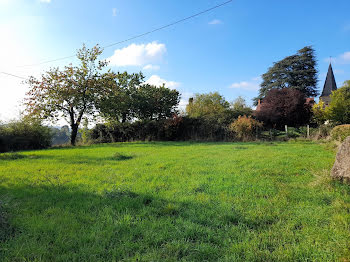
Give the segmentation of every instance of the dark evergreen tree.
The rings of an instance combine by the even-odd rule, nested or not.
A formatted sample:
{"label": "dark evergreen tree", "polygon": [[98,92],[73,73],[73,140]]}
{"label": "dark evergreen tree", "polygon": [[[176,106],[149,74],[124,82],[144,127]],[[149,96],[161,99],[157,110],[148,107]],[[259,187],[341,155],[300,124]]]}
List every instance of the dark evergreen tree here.
{"label": "dark evergreen tree", "polygon": [[289,56],[280,61],[275,63],[266,73],[262,75],[263,82],[261,83],[261,87],[259,91],[259,96],[254,99],[256,105],[259,99],[263,100],[269,91],[272,89],[293,88],[298,90],[305,94],[306,97],[313,97],[319,95],[316,88],[317,80],[317,74],[315,53],[314,49],[310,46],[306,46],[298,51],[296,55]]}

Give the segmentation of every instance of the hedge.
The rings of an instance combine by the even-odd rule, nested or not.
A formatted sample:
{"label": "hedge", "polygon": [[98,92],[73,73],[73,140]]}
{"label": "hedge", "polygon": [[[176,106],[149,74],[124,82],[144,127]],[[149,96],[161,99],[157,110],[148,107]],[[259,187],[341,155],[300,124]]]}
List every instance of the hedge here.
{"label": "hedge", "polygon": [[347,125],[341,125],[334,127],[332,131],[331,132],[331,137],[333,140],[337,140],[343,142],[349,135],[350,137],[350,124],[345,124]]}

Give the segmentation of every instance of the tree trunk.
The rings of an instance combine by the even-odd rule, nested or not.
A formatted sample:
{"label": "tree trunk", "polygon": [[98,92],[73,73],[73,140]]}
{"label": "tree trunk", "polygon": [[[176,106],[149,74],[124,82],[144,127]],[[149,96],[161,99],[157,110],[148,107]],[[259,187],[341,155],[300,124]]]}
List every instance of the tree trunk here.
{"label": "tree trunk", "polygon": [[127,119],[127,114],[126,113],[122,113],[122,123],[125,123]]}
{"label": "tree trunk", "polygon": [[71,124],[71,145],[74,146],[75,146],[78,129],[78,125],[77,124],[73,124],[72,126]]}

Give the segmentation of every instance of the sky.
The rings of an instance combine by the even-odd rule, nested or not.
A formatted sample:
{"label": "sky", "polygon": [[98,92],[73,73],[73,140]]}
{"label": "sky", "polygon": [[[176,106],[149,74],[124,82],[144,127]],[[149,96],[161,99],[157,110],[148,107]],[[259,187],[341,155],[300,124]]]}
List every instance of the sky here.
{"label": "sky", "polygon": [[[338,87],[346,80],[350,80],[350,0],[295,0],[291,1],[273,0],[234,0],[224,6],[178,24],[133,40],[105,48],[101,58],[110,60],[109,66],[113,71],[143,72],[148,83],[159,85],[165,83],[167,87],[179,90],[182,95],[179,108],[184,108],[189,98],[196,93],[220,92],[229,102],[242,95],[251,105],[251,99],[257,95],[262,74],[277,61],[295,53],[304,46],[311,45],[315,48],[318,64],[318,89],[322,89],[329,63],[330,56]],[[155,29],[217,5],[226,0],[130,0],[126,1],[118,0],[0,0],[0,71],[26,78],[31,75],[38,76],[51,67],[62,66],[77,62],[75,57],[38,65],[43,62],[73,55],[84,44],[91,47],[97,44],[106,46]],[[21,104],[29,88],[22,79],[0,73],[0,121],[17,118],[23,108]]]}

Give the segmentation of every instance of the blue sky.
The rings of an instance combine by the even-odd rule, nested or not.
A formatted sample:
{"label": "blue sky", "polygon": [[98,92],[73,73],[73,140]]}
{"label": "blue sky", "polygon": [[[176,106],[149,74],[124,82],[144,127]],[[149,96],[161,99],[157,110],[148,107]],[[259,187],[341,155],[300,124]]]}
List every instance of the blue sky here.
{"label": "blue sky", "polygon": [[[149,82],[156,84],[164,82],[171,88],[177,88],[183,95],[182,106],[192,94],[218,91],[230,101],[240,95],[246,98],[248,102],[256,95],[261,76],[276,61],[294,53],[306,45],[313,45],[316,51],[319,73],[319,88],[322,88],[328,66],[329,55],[333,57],[333,67],[338,86],[350,77],[350,1],[298,0],[289,1],[273,0],[233,0],[231,3],[196,18],[135,40],[105,49],[103,57],[111,60],[111,67],[116,71],[143,72]],[[76,60],[69,59],[33,67],[18,67],[71,55],[84,43],[90,47],[98,43],[103,46],[126,39],[188,16],[221,3],[225,0],[173,0],[131,0],[125,1],[95,0],[0,0],[0,32],[2,36],[0,46],[0,70],[21,76],[37,75],[51,66],[62,66]],[[3,90],[0,100],[0,119],[14,118],[18,113],[19,103],[23,98],[27,88],[20,79],[0,74],[0,85]]]}

